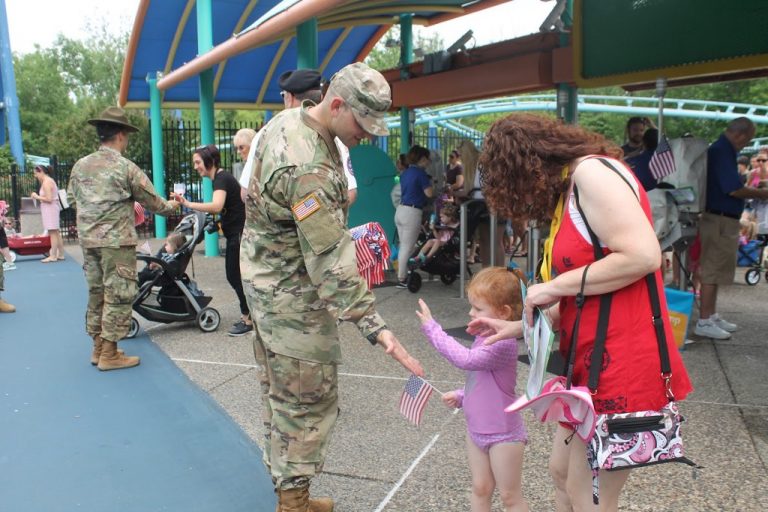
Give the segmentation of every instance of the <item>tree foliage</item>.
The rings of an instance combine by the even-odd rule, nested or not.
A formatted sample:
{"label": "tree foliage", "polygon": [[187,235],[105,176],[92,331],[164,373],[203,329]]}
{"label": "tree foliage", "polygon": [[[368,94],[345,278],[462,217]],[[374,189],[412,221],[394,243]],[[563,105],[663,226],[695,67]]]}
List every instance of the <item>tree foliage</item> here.
{"label": "tree foliage", "polygon": [[[398,68],[400,65],[401,42],[399,25],[394,25],[374,47],[364,61],[371,67],[378,70],[384,70]],[[422,31],[414,30],[413,46],[414,52],[418,49],[421,56],[415,55],[413,61],[423,60],[423,55],[435,52],[444,48],[444,43],[441,37],[435,33],[430,36],[426,36]],[[387,47],[387,41],[391,43]]]}

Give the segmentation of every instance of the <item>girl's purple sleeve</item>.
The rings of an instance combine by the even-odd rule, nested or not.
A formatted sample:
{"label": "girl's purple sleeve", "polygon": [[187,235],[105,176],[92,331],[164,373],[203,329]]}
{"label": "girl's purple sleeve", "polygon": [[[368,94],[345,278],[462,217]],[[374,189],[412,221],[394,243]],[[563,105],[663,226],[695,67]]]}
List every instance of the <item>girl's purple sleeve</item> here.
{"label": "girl's purple sleeve", "polygon": [[459,403],[459,408],[463,408],[463,402],[465,394],[464,390],[465,389],[461,388],[455,390],[456,396]]}
{"label": "girl's purple sleeve", "polygon": [[517,342],[514,338],[499,341],[491,345],[480,345],[471,348],[467,348],[445,333],[437,321],[433,320],[421,326],[421,330],[435,349],[457,368],[467,370],[494,370],[506,367],[517,362]]}

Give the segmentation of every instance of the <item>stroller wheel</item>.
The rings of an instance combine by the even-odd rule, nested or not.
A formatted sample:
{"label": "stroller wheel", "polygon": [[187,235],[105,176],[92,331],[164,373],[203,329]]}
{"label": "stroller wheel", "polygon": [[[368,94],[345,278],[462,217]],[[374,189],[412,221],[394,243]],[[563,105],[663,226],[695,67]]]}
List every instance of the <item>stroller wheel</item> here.
{"label": "stroller wheel", "polygon": [[138,333],[140,327],[138,321],[134,318],[132,316],[130,323],[129,331],[128,332],[126,336],[126,338],[134,338]]}
{"label": "stroller wheel", "polygon": [[[759,283],[760,279],[761,279],[761,275],[759,269],[751,268],[745,272],[745,280],[748,285],[753,286]],[[765,278],[768,279],[768,276]]]}
{"label": "stroller wheel", "polygon": [[441,281],[446,285],[450,285],[456,280],[457,276],[452,274],[442,274],[440,277]]}
{"label": "stroller wheel", "polygon": [[422,284],[422,279],[420,274],[416,272],[411,272],[408,277],[407,284],[408,290],[413,293],[417,293],[420,289]]}
{"label": "stroller wheel", "polygon": [[219,312],[215,309],[206,307],[199,312],[196,320],[199,328],[204,332],[213,332],[218,328],[221,320]]}

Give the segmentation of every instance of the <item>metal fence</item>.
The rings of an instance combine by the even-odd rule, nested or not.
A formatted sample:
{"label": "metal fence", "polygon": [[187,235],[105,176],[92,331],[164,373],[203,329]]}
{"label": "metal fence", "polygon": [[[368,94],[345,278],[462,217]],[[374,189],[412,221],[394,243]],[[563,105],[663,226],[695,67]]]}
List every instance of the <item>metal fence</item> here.
{"label": "metal fence", "polygon": [[[192,121],[166,121],[163,125],[163,152],[165,175],[164,185],[166,193],[172,191],[174,183],[186,183],[188,199],[198,202],[202,200],[202,180],[192,165],[192,152],[200,145],[201,135],[200,123]],[[18,224],[22,197],[28,197],[40,188],[32,167],[22,172],[14,165],[10,170],[0,170],[0,200],[5,200],[9,206],[8,216],[14,218]],[[443,128],[417,126],[412,135],[412,143],[429,148],[441,155],[443,165],[448,162],[448,153],[469,137],[464,136]],[[218,121],[214,127],[214,140],[220,151],[222,168],[231,171],[239,162],[232,140],[236,132],[243,127],[258,130],[259,126],[243,122]],[[380,137],[374,143],[395,161],[401,152],[399,130],[392,130],[388,137]],[[61,162],[53,155],[50,159],[54,178],[60,190],[67,188],[73,163]],[[61,234],[68,240],[75,240],[77,236],[74,210],[70,208],[61,212]],[[154,215],[147,215],[147,222],[138,228],[139,236],[150,237],[154,232]],[[152,179],[151,153],[135,160],[136,164]],[[168,216],[167,227],[172,230],[180,216]],[[483,140],[469,138],[479,149]]]}

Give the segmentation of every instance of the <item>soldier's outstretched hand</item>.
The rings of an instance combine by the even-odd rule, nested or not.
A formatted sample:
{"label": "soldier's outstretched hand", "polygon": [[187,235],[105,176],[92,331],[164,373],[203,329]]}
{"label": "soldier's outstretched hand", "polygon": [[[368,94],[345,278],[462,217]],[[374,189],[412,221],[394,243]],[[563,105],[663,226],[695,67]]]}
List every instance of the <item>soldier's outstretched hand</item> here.
{"label": "soldier's outstretched hand", "polygon": [[410,372],[420,377],[424,377],[424,371],[419,361],[411,356],[395,336],[390,330],[382,330],[377,339],[377,343],[381,345],[385,350],[385,352],[391,356]]}

